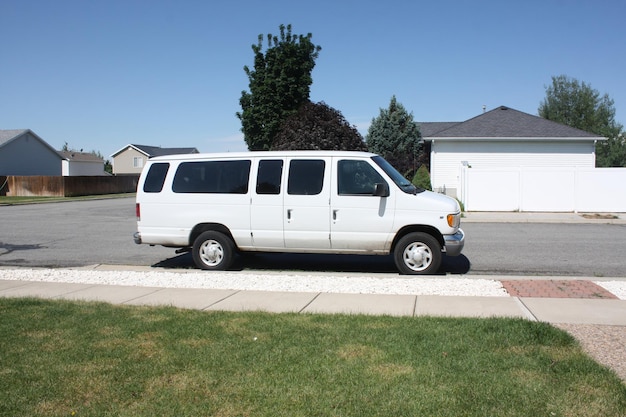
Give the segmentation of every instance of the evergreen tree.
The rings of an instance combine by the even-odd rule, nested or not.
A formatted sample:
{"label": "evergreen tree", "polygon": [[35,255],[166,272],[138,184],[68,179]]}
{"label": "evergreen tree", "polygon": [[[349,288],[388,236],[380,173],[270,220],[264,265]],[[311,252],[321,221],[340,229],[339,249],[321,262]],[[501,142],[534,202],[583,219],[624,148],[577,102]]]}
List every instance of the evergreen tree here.
{"label": "evergreen tree", "polygon": [[244,70],[249,79],[249,92],[243,90],[240,100],[242,111],[236,114],[241,121],[245,140],[250,150],[267,150],[272,148],[272,144],[284,121],[298,110],[300,106],[308,101],[312,79],[311,74],[321,47],[313,44],[311,40],[312,35],[292,35],[291,26],[280,25],[280,37],[267,34],[267,50],[263,52],[263,35],[259,35],[258,43],[252,46],[254,54],[254,70],[245,65]]}
{"label": "evergreen tree", "polygon": [[381,109],[378,117],[373,119],[366,137],[366,143],[369,150],[382,156],[404,175],[409,179],[412,178],[418,165],[428,157],[420,153],[420,142],[421,136],[418,125],[414,122],[412,113],[408,113],[402,104],[398,103],[395,96],[393,96],[387,109]]}

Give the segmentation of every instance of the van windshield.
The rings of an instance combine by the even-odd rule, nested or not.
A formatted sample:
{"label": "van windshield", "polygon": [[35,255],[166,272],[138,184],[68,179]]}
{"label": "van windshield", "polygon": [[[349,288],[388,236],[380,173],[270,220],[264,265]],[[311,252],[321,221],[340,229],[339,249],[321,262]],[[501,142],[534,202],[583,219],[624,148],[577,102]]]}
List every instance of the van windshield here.
{"label": "van windshield", "polygon": [[410,194],[416,194],[426,191],[423,189],[415,186],[407,179],[394,168],[390,163],[380,156],[375,156],[371,158],[393,181],[403,192]]}

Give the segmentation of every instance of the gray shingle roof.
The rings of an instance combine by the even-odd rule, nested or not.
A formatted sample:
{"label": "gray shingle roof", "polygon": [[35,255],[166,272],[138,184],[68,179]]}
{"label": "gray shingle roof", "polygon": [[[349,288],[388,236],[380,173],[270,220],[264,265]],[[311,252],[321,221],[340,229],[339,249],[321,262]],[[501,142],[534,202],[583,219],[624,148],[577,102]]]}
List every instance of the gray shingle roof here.
{"label": "gray shingle roof", "polygon": [[16,129],[12,130],[0,130],[0,147],[1,147],[10,142],[22,136],[27,134],[35,138],[42,145],[61,158],[61,157],[55,149],[31,130],[29,129]]}
{"label": "gray shingle roof", "polygon": [[28,131],[28,129],[15,129],[13,130],[0,130],[0,146],[1,146],[18,136]]}
{"label": "gray shingle roof", "polygon": [[58,151],[58,154],[65,159],[70,161],[93,162],[104,162],[102,158],[99,157],[92,153],[88,153],[72,151]]}
{"label": "gray shingle roof", "polygon": [[420,130],[422,137],[429,137],[439,132],[450,128],[462,122],[421,122],[417,124],[419,124]]}
{"label": "gray shingle roof", "polygon": [[426,139],[447,138],[534,138],[539,139],[543,138],[560,139],[602,139],[600,136],[545,119],[503,106],[501,106],[463,122],[445,124],[441,123],[422,123],[422,137]]}
{"label": "gray shingle roof", "polygon": [[180,154],[185,154],[198,153],[198,150],[195,148],[163,148],[154,146],[150,146],[133,144],[130,146],[132,146],[140,150],[146,154],[150,157],[154,157],[158,156]]}

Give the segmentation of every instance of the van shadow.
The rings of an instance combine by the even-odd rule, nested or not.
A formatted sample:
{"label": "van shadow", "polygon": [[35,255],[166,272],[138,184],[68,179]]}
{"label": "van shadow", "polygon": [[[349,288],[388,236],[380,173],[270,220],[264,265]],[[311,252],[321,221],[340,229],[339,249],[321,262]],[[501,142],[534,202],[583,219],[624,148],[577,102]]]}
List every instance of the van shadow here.
{"label": "van shadow", "polygon": [[[257,270],[270,271],[303,271],[341,273],[341,272],[362,273],[398,273],[394,263],[393,256],[365,255],[298,254],[276,253],[252,253],[248,252],[240,254],[236,257],[230,270],[235,271]],[[465,274],[469,272],[471,264],[468,258],[463,255],[452,257],[443,255],[442,264],[436,275],[455,274]],[[152,266],[158,268],[185,269],[196,269],[190,252],[160,261]]]}

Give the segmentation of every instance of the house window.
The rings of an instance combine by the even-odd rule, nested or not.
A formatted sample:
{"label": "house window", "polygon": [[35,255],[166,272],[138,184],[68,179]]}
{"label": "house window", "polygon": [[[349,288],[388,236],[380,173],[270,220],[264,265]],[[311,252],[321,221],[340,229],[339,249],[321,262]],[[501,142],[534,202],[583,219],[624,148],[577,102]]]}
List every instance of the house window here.
{"label": "house window", "polygon": [[133,157],[133,167],[136,168],[142,168],[143,166],[143,158],[141,157]]}

